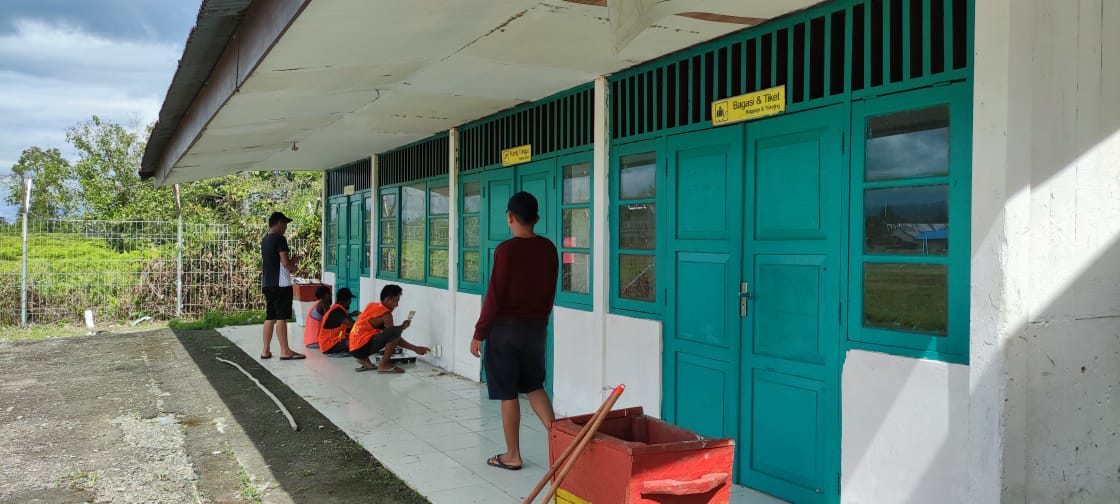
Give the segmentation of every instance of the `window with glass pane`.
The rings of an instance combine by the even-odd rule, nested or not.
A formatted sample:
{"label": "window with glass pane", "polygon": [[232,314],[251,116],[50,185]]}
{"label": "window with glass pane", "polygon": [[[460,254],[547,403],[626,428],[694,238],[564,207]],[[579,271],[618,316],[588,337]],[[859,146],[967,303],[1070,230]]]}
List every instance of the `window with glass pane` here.
{"label": "window with glass pane", "polygon": [[[866,328],[944,337],[948,334],[950,229],[950,110],[947,104],[867,117],[865,124],[863,188],[862,326]],[[892,259],[906,256],[907,260]]]}
{"label": "window with glass pane", "polygon": [[447,216],[449,212],[449,186],[432,186],[429,190],[429,211],[431,216],[429,220],[429,275],[434,278],[447,279],[448,272],[449,220]]}
{"label": "window with glass pane", "polygon": [[947,333],[948,309],[948,296],[947,285],[948,269],[946,265],[927,264],[865,263],[863,281],[863,326],[868,327],[931,334],[944,337]]}
{"label": "window with glass pane", "polygon": [[[481,182],[465,182],[462,187],[463,197],[462,201],[461,240],[460,248],[461,254],[460,269],[460,281],[466,284],[481,284],[481,278],[480,272],[481,240]],[[469,285],[463,285],[469,289],[473,287]],[[479,285],[472,288],[480,288]]]}
{"label": "window with glass pane", "polygon": [[362,264],[361,268],[362,274],[368,274],[370,270],[372,257],[371,258],[372,249],[369,238],[371,222],[372,196],[368,196],[364,199],[363,216],[363,228],[362,235],[363,237],[362,244],[365,251],[365,259]]}
{"label": "window with glass pane", "polygon": [[[562,166],[562,189],[561,202],[562,236],[560,247],[561,257],[561,292],[584,295],[590,294],[591,280],[591,163],[581,162]],[[589,297],[577,301],[590,303]]]}
{"label": "window with glass pane", "polygon": [[398,254],[399,233],[398,188],[394,187],[382,190],[379,196],[380,203],[378,236],[379,250],[378,268],[379,272],[392,276],[398,271],[398,264],[397,260]]}
{"label": "window with glass pane", "polygon": [[619,298],[632,300],[653,302],[657,300],[656,271],[656,259],[654,253],[657,241],[656,231],[657,161],[654,151],[621,157],[619,162],[618,201],[614,209],[617,213],[618,263],[619,272],[617,290]]}
{"label": "window with glass pane", "polygon": [[425,184],[418,184],[401,187],[400,228],[400,278],[423,281],[425,277],[426,251],[426,223],[427,193]]}

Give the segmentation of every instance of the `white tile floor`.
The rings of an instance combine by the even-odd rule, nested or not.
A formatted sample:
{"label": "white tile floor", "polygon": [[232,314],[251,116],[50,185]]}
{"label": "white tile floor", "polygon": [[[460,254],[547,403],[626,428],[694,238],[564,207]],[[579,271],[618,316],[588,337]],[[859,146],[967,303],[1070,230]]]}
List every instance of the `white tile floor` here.
{"label": "white tile floor", "polygon": [[[447,373],[423,363],[405,366],[407,373],[399,375],[380,375],[371,372],[355,373],[356,362],[350,358],[325,358],[316,350],[304,351],[298,341],[301,337],[293,337],[294,349],[307,355],[307,360],[291,362],[274,359],[259,362],[272,373],[367,449],[388,468],[435,504],[490,503],[494,504],[519,503],[524,499],[548,469],[547,433],[523,399],[521,439],[524,469],[514,472],[488,467],[485,462],[488,457],[505,450],[498,403],[487,399],[484,385]],[[261,348],[261,326],[245,326],[223,329],[219,331],[251,356],[259,355]],[[734,504],[778,504],[782,501],[737,485],[731,498]],[[273,342],[273,355],[280,355]],[[295,334],[297,327],[292,324],[289,328]]]}

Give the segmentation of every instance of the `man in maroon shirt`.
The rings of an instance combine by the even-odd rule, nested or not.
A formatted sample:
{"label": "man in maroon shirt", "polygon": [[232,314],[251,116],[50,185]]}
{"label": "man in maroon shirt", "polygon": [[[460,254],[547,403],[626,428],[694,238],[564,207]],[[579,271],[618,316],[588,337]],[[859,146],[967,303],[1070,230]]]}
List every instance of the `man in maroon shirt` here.
{"label": "man in maroon shirt", "polygon": [[537,198],[526,192],[519,192],[510,199],[507,208],[507,223],[514,237],[500,244],[495,251],[494,264],[485,299],[470,348],[473,356],[480,357],[482,340],[487,340],[486,354],[483,360],[490,400],[500,400],[507,451],[491,458],[486,462],[491,466],[518,471],[522,465],[519,443],[520,408],[517,394],[526,394],[532,408],[547,429],[554,420],[554,411],[549,397],[543,388],[546,370],[545,352],[548,323],[554,303],[559,265],[557,248],[548,239],[534,234],[534,227],[539,219]]}

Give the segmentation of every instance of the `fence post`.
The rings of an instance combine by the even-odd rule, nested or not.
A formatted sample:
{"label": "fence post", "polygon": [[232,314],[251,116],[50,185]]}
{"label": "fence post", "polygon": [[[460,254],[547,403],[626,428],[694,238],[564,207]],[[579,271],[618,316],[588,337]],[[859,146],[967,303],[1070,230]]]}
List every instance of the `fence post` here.
{"label": "fence post", "polygon": [[182,317],[183,299],[183,219],[182,215],[179,184],[174,184],[174,190],[178,217],[177,242],[177,272],[176,281],[177,285],[176,312],[176,317]]}
{"label": "fence post", "polygon": [[23,208],[22,231],[22,261],[21,284],[21,327],[26,327],[28,322],[28,232],[28,219],[32,179],[28,176],[24,176],[25,195]]}

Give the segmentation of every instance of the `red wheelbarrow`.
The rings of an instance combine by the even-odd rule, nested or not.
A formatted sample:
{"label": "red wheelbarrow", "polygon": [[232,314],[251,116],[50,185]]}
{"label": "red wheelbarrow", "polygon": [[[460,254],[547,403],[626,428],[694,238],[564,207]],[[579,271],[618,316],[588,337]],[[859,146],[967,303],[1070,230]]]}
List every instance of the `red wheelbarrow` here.
{"label": "red wheelbarrow", "polygon": [[[555,502],[567,504],[603,503],[634,504],[640,503],[681,504],[706,503],[726,503],[730,501],[732,470],[734,459],[734,441],[730,439],[711,439],[645,415],[640,407],[610,412],[561,485]],[[591,414],[557,420],[551,428],[549,438],[550,462],[554,463],[590,419]]]}

